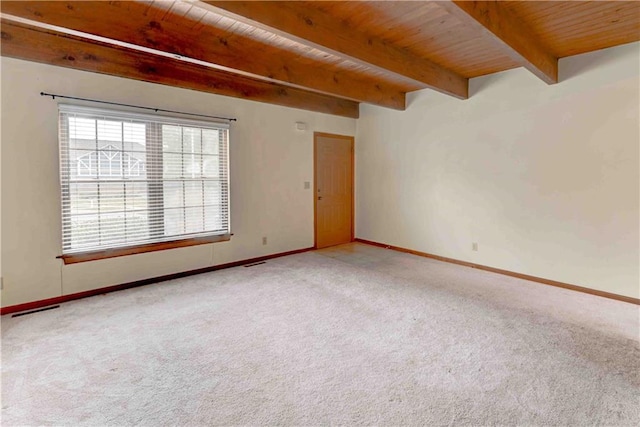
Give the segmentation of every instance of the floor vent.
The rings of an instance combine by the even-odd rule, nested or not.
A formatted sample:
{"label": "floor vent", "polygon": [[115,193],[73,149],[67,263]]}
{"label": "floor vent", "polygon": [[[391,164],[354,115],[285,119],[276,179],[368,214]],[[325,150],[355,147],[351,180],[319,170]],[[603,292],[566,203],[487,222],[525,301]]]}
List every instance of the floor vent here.
{"label": "floor vent", "polygon": [[55,306],[51,306],[34,310],[13,314],[12,317],[17,317],[31,314],[44,311],[55,309],[60,307],[60,305],[53,305]]}
{"label": "floor vent", "polygon": [[267,263],[264,261],[260,262],[258,262],[250,264],[244,265],[244,267],[251,267]]}

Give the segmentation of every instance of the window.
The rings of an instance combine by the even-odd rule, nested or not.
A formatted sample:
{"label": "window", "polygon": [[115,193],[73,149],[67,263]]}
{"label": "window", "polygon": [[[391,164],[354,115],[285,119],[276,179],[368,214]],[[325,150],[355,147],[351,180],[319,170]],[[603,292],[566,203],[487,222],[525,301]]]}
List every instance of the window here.
{"label": "window", "polygon": [[60,152],[62,203],[63,259],[72,262],[229,239],[228,124],[223,124],[66,105],[60,105]]}

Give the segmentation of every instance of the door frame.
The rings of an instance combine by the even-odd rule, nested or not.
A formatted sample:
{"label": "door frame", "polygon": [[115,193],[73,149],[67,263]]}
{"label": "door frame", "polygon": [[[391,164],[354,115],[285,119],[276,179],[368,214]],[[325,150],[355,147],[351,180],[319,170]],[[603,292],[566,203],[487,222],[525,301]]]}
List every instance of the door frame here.
{"label": "door frame", "polygon": [[317,249],[317,233],[318,229],[317,224],[317,154],[317,141],[318,137],[327,137],[340,139],[344,139],[350,141],[351,147],[351,187],[352,191],[351,204],[351,234],[350,241],[353,242],[355,235],[355,178],[355,137],[353,136],[334,134],[322,132],[314,132],[313,137],[313,192],[314,214],[314,249]]}

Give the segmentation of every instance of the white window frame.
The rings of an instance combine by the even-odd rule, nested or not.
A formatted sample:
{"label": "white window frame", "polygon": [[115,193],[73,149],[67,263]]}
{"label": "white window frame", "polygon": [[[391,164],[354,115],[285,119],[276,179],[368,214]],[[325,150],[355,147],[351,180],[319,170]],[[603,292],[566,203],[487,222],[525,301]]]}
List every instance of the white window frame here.
{"label": "white window frame", "polygon": [[[229,123],[198,120],[177,116],[170,116],[158,114],[146,114],[125,110],[105,109],[69,104],[59,104],[59,115],[60,176],[61,190],[63,247],[61,257],[65,263],[72,263],[172,248],[229,240],[231,234],[229,159]],[[70,144],[73,138],[68,131],[70,117],[79,117],[97,121],[105,119],[123,123],[145,123],[146,128],[145,132],[146,160],[142,162],[129,154],[122,143],[120,162],[125,161],[127,172],[102,174],[93,177],[99,188],[100,184],[113,183],[115,179],[124,182],[128,179],[137,179],[142,171],[151,165],[155,168],[153,174],[147,169],[146,181],[147,212],[153,212],[146,221],[150,231],[152,221],[158,221],[157,216],[160,211],[163,222],[167,209],[150,207],[152,197],[164,199],[164,193],[152,189],[168,180],[164,175],[162,129],[163,124],[185,128],[198,128],[202,131],[215,130],[224,133],[219,141],[218,156],[219,177],[206,179],[203,168],[201,177],[194,178],[198,182],[203,182],[203,201],[205,196],[205,182],[216,181],[220,183],[219,209],[220,228],[215,230],[205,229],[187,233],[167,235],[149,232],[148,236],[139,241],[108,242],[88,247],[74,247],[72,238],[73,228],[71,222],[74,215],[71,208],[71,185],[89,177],[76,169],[76,179],[72,178],[72,162],[70,154]],[[99,134],[95,132],[96,150],[77,157],[78,166],[82,157],[89,156],[89,172],[91,172],[91,161],[96,160],[99,168],[100,154],[105,147],[99,148]],[[131,158],[141,163],[137,174],[130,174]],[[150,129],[155,130],[155,137],[149,140]],[[187,179],[184,175],[181,179],[172,178],[171,182]],[[203,203],[203,216],[207,212],[204,200]],[[188,208],[185,198],[182,203],[184,209]],[[159,152],[160,159],[150,159]],[[98,218],[108,218],[108,214],[101,214]],[[205,154],[201,154],[203,166],[205,161]],[[203,219],[202,227],[207,228],[206,221]],[[187,178],[194,180],[193,175]],[[155,155],[149,151],[155,150]],[[77,147],[71,149],[78,151]]]}

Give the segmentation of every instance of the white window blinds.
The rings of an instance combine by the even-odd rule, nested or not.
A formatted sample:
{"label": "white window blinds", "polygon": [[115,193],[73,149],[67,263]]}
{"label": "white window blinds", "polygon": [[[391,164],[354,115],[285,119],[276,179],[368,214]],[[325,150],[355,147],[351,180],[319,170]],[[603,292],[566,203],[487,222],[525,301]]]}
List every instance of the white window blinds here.
{"label": "white window blinds", "polygon": [[229,213],[228,124],[208,122],[66,105],[59,106],[60,169],[61,173],[63,254],[70,254],[212,235],[228,235],[230,231]]}

